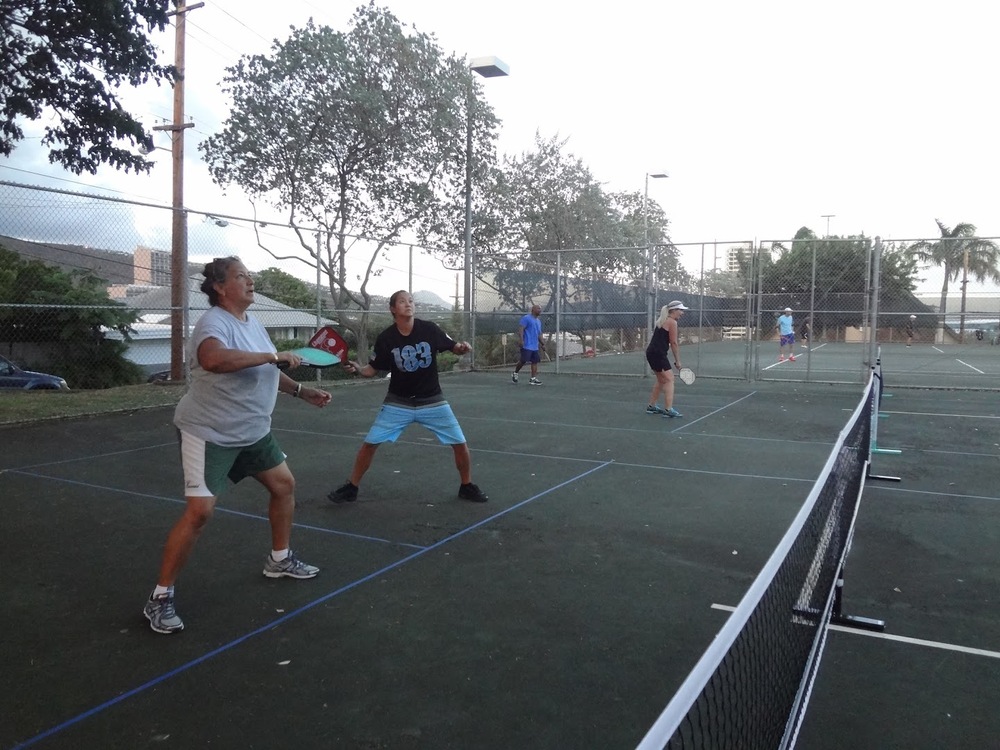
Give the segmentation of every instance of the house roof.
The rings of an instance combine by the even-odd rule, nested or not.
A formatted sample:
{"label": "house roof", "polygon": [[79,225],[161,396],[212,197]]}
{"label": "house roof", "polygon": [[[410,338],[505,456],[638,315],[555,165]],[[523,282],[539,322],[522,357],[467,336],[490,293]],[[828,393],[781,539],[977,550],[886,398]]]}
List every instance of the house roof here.
{"label": "house roof", "polygon": [[[249,308],[249,312],[259,319],[266,328],[279,327],[316,327],[316,312],[297,310],[281,303],[258,292],[255,296],[255,303]],[[152,287],[150,291],[134,294],[121,300],[125,305],[142,311],[142,320],[147,323],[156,324],[169,324],[171,320],[171,302],[172,290],[168,287]],[[200,290],[200,280],[196,278],[188,278],[188,314],[189,324],[193,325],[210,306],[207,295]],[[320,326],[336,322],[326,319],[321,319]]]}

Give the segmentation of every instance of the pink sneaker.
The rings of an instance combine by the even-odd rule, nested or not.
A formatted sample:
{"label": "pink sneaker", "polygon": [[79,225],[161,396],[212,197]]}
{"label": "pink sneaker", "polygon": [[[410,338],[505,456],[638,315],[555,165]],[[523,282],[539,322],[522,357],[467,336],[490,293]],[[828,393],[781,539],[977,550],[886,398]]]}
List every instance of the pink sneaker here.
{"label": "pink sneaker", "polygon": [[780,356],[778,361],[781,362],[785,361],[785,357],[782,355]]}
{"label": "pink sneaker", "polygon": [[793,355],[792,355],[789,357],[790,361],[796,361],[796,357]]}

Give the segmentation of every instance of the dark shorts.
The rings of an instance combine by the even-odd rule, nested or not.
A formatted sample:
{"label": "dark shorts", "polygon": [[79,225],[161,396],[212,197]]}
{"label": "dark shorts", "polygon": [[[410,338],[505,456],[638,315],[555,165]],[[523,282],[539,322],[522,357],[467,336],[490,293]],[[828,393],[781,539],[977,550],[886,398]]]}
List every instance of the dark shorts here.
{"label": "dark shorts", "polygon": [[522,347],[520,350],[520,362],[525,363],[538,364],[540,361],[540,355],[538,350],[530,350]]}
{"label": "dark shorts", "polygon": [[780,336],[780,346],[789,346],[794,344],[795,340],[795,334],[785,334]]}
{"label": "dark shorts", "polygon": [[656,372],[671,371],[672,367],[667,354],[653,353],[646,351],[646,359],[652,371]]}
{"label": "dark shorts", "polygon": [[254,476],[284,463],[286,457],[271,432],[250,446],[233,447],[219,446],[178,430],[181,447],[182,461],[185,483],[185,496],[206,497],[217,497],[226,486],[227,478],[235,484],[249,476]]}

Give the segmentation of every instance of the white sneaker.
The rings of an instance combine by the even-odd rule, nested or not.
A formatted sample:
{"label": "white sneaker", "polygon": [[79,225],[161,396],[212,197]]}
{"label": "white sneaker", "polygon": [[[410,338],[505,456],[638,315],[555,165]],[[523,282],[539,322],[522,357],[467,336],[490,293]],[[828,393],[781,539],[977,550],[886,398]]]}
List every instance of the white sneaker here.
{"label": "white sneaker", "polygon": [[518,384],[518,373],[514,372],[511,377],[512,383],[516,384],[517,382]]}

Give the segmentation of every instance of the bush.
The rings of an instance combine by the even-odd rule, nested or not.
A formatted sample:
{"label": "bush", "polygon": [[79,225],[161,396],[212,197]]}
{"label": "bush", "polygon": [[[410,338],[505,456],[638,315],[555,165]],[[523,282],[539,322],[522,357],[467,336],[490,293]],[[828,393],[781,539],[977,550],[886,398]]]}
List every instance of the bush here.
{"label": "bush", "polygon": [[114,340],[102,339],[76,347],[55,363],[56,369],[73,389],[103,389],[138,384],[146,382],[146,372],[138,365],[124,358],[126,343]]}

